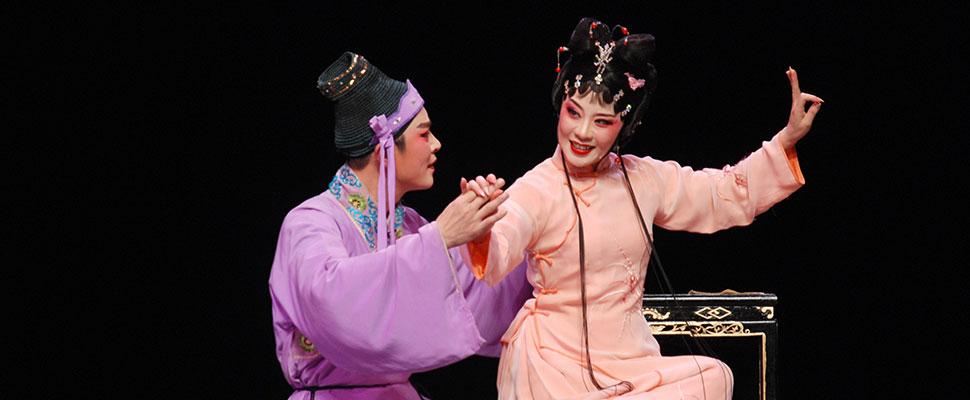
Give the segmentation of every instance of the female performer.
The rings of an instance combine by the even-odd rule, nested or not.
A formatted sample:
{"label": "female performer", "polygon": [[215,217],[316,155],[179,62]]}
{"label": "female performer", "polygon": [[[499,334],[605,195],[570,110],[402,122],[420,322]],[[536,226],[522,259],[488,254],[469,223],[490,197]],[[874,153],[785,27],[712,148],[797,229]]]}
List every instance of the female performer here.
{"label": "female performer", "polygon": [[[497,379],[500,399],[598,399],[612,397],[654,399],[730,399],[734,380],[730,369],[717,359],[698,356],[664,357],[641,311],[643,284],[651,248],[652,226],[705,233],[751,223],[753,218],[804,185],[794,145],[805,136],[823,100],[800,91],[795,70],[787,70],[792,90],[792,110],[787,126],[738,164],[720,169],[694,170],[674,162],[618,154],[619,147],[631,137],[642,117],[655,84],[656,71],[649,61],[654,49],[654,37],[644,34],[630,35],[624,27],[611,28],[587,17],[575,29],[567,47],[559,49],[570,57],[561,67],[553,92],[553,102],[558,112],[558,145],[552,156],[521,177],[507,191],[510,199],[500,207],[508,212],[489,232],[466,245],[462,255],[477,277],[495,285],[526,257],[528,264],[527,278],[533,287],[533,298],[526,301],[502,339],[503,349]],[[487,197],[501,182],[480,177],[462,188]]]}

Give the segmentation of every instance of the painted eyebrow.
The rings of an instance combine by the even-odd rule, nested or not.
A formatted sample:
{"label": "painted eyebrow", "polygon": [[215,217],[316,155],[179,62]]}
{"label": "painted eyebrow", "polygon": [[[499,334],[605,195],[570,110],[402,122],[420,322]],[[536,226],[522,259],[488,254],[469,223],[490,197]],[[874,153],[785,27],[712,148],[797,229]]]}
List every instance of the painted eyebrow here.
{"label": "painted eyebrow", "polygon": [[[574,100],[575,99],[569,98],[569,103],[580,109],[581,111],[585,111],[582,106],[578,104],[579,103]],[[615,118],[616,114],[601,113],[597,113],[593,115],[596,116],[603,116],[611,118]]]}
{"label": "painted eyebrow", "polygon": [[431,122],[429,121],[427,121],[422,123],[417,126],[418,129],[429,129],[431,126]]}
{"label": "painted eyebrow", "polygon": [[584,110],[582,106],[577,103],[574,99],[570,98],[568,99],[570,104],[573,105],[581,110],[581,111]]}

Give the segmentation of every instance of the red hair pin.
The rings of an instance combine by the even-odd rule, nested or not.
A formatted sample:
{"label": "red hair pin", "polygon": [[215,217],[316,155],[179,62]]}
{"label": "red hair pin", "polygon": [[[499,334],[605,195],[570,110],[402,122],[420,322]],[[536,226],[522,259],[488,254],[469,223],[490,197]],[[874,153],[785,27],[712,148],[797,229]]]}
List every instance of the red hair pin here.
{"label": "red hair pin", "polygon": [[557,54],[557,66],[556,70],[557,74],[561,72],[560,63],[560,55],[562,52],[569,51],[569,49],[568,48],[564,46],[560,46],[558,49]]}

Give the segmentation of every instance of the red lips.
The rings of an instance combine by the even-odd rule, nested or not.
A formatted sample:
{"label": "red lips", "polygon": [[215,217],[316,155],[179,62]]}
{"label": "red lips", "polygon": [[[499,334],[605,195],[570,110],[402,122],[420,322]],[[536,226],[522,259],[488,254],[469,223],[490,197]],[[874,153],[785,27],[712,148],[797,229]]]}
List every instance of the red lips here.
{"label": "red lips", "polygon": [[571,149],[575,154],[580,155],[585,155],[589,153],[593,150],[593,148],[582,150],[576,147],[576,143],[572,141],[570,141]]}

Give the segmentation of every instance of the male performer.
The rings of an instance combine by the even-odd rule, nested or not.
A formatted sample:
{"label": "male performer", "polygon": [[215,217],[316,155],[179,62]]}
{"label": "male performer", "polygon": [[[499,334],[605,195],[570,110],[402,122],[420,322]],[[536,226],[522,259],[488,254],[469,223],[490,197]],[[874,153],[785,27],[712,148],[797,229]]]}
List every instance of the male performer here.
{"label": "male performer", "polygon": [[455,248],[488,231],[504,213],[496,211],[507,196],[499,190],[484,197],[466,189],[431,223],[398,202],[407,191],[429,189],[433,183],[434,163],[441,144],[430,131],[431,122],[420,95],[411,84],[391,79],[361,56],[347,52],[325,70],[318,80],[318,89],[335,104],[335,145],[349,160],[337,172],[328,189],[291,210],[283,222],[269,281],[278,358],[286,378],[295,390],[289,399],[421,399],[408,380],[411,373],[437,368],[476,354],[498,357],[501,348],[498,340],[530,292],[522,267],[495,288],[474,279]]}

